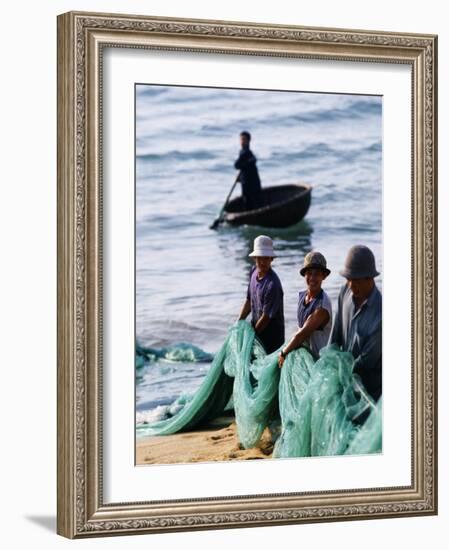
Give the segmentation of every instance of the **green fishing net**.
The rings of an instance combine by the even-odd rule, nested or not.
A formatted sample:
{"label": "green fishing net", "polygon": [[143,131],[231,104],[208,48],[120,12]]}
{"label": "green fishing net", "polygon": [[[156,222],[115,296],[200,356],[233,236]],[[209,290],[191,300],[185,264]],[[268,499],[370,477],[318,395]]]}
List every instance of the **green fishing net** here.
{"label": "green fishing net", "polygon": [[[354,359],[350,353],[341,351],[332,345],[322,349],[319,358],[316,362],[308,350],[302,347],[288,354],[281,369],[278,365],[278,351],[267,355],[250,324],[244,321],[238,321],[229,330],[225,341],[213,360],[211,366],[198,390],[191,396],[182,396],[172,405],[173,415],[143,427],[145,435],[166,435],[194,428],[220,415],[231,401],[234,409],[239,441],[245,449],[257,446],[264,430],[279,417],[280,423],[280,432],[275,440],[273,454],[274,458],[376,453],[382,450],[382,401],[374,402],[365,390],[359,377],[351,372]],[[363,415],[367,418],[363,423],[357,422]]]}

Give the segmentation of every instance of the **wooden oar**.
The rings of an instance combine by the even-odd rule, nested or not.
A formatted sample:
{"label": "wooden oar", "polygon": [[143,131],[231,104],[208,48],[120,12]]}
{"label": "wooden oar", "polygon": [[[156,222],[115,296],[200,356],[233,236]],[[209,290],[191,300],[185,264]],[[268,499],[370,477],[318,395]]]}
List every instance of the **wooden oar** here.
{"label": "wooden oar", "polygon": [[239,171],[231,188],[229,192],[225,202],[221,210],[218,218],[214,221],[210,227],[210,229],[216,229],[219,225],[221,223],[224,221],[224,213],[227,205],[236,185],[239,179],[240,173],[240,171]]}

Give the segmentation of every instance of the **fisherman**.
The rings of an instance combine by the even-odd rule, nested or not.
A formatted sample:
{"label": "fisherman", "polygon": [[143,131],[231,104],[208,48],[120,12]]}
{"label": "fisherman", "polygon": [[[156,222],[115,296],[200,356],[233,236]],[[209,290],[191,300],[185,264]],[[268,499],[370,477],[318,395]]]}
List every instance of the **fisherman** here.
{"label": "fisherman", "polygon": [[[366,246],[362,245],[354,245],[348,252],[344,267],[340,274],[348,280],[341,289],[338,300],[338,310],[335,317],[329,342],[337,344],[342,350],[351,352],[354,358],[353,373],[358,374],[368,394],[376,401],[380,398],[382,391],[382,296],[373,279],[380,274],[376,269],[374,253]],[[367,416],[366,412],[358,419],[358,423],[362,423]]]}
{"label": "fisherman", "polygon": [[255,259],[255,265],[251,270],[246,299],[240,311],[239,320],[244,320],[251,311],[252,316],[251,323],[258,337],[268,354],[278,349],[284,342],[285,335],[284,328],[283,295],[283,289],[279,277],[271,267],[272,261],[276,257],[273,248],[273,242],[271,238],[261,234],[254,241],[254,250],[248,255]]}
{"label": "fisherman", "polygon": [[262,205],[262,199],[261,184],[256,162],[256,158],[250,148],[250,143],[251,137],[250,133],[243,130],[240,134],[240,140],[241,148],[238,159],[234,163],[235,168],[241,171],[238,178],[242,186],[242,194],[245,205],[245,210],[250,210],[255,209]]}
{"label": "fisherman", "polygon": [[327,268],[326,258],[319,252],[313,250],[304,257],[303,266],[299,272],[305,279],[308,288],[299,292],[297,314],[298,330],[285,347],[281,350],[278,361],[279,367],[283,365],[287,354],[301,346],[306,346],[317,360],[321,348],[327,345],[331,331],[332,321],[332,305],[329,297],[322,287],[323,280],[332,272]]}

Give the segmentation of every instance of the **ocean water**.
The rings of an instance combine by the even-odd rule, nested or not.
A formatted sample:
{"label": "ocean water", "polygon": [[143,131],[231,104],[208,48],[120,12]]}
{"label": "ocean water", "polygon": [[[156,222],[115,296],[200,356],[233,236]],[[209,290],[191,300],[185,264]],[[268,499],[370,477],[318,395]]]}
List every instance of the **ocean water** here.
{"label": "ocean water", "polygon": [[[382,98],[374,96],[139,85],[136,89],[136,338],[139,345],[157,350],[148,361],[137,355],[136,384],[136,434],[143,422],[164,417],[170,404],[181,395],[191,395],[201,382],[210,364],[205,357],[188,351],[192,345],[212,354],[219,349],[230,325],[236,320],[245,296],[252,260],[248,257],[256,235],[267,234],[273,238],[277,256],[272,265],[283,283],[286,337],[290,338],[296,328],[297,293],[305,284],[298,272],[307,251],[318,250],[325,255],[331,273],[322,286],[330,296],[335,310],[339,290],[344,281],[337,272],[342,268],[347,251],[353,244],[365,244],[373,250],[380,275],[375,281],[382,290]],[[313,186],[311,207],[305,219],[295,227],[272,230],[266,228],[221,226],[216,232],[208,228],[217,216],[236,175],[233,164],[239,153],[239,132],[247,129],[252,135],[251,148],[256,157],[262,186],[302,182]],[[182,344],[181,353],[172,353]],[[241,192],[238,184],[234,196]]]}

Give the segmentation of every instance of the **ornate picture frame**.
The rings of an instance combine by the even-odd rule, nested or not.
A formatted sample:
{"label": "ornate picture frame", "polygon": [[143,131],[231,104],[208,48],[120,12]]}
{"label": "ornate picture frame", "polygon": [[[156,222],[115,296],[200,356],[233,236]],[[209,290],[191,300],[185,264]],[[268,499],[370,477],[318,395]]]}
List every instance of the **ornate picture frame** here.
{"label": "ornate picture frame", "polygon": [[[58,16],[58,381],[58,456],[57,533],[70,538],[346,520],[429,515],[437,514],[437,36],[431,35],[303,27],[299,26],[75,12]],[[411,184],[412,287],[411,414],[411,485],[401,486],[237,496],[223,495],[202,498],[153,500],[150,493],[147,501],[104,502],[103,397],[103,172],[102,129],[103,52],[107,48],[195,52],[293,58],[408,65],[411,70],[412,101]]]}

